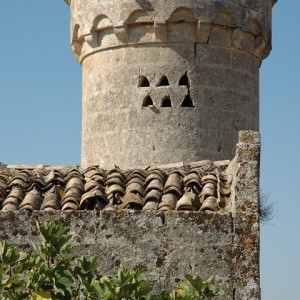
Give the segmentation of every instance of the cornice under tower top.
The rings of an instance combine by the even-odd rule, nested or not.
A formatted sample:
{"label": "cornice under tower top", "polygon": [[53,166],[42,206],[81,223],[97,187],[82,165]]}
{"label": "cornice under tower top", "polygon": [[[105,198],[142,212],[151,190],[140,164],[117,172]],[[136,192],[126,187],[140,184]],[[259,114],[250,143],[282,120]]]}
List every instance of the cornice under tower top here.
{"label": "cornice under tower top", "polygon": [[[70,5],[72,0],[64,0],[69,7]],[[276,4],[278,0],[271,0],[273,5],[275,5]]]}

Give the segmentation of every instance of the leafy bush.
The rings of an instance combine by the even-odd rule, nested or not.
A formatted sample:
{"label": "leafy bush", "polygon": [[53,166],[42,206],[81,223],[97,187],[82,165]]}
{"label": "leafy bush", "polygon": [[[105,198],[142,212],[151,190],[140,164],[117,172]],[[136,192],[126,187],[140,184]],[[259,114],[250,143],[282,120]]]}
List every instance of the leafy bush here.
{"label": "leafy bush", "polygon": [[62,224],[55,224],[53,220],[42,225],[36,223],[42,241],[41,245],[33,245],[34,252],[26,253],[15,247],[9,246],[5,240],[0,245],[0,299],[28,300],[65,299],[109,299],[114,300],[123,299],[134,300],[138,299],[163,300],[192,300],[197,299],[201,300],[224,295],[228,288],[224,286],[216,289],[213,276],[206,281],[197,276],[184,275],[190,285],[180,284],[178,288],[171,292],[163,292],[159,295],[149,295],[152,289],[151,284],[141,278],[147,269],[128,270],[125,266],[121,266],[117,274],[113,277],[101,276],[98,272],[97,258],[93,257],[88,259],[84,257],[77,258],[72,254],[76,246],[70,243],[71,237],[69,229]]}

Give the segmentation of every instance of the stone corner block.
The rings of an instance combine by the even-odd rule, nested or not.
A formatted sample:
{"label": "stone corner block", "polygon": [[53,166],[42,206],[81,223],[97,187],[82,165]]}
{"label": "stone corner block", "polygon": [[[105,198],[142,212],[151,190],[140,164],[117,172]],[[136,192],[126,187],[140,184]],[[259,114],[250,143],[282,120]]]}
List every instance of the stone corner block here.
{"label": "stone corner block", "polygon": [[260,142],[260,133],[256,131],[246,130],[242,130],[244,131],[239,131],[239,143],[255,144],[259,144]]}

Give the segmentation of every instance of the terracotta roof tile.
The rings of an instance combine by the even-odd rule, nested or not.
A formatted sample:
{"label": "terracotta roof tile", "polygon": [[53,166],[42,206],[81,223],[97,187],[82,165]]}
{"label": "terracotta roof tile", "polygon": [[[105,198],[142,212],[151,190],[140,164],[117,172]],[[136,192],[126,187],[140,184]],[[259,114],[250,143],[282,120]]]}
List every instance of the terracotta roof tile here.
{"label": "terracotta roof tile", "polygon": [[95,166],[91,166],[85,170],[78,166],[47,166],[43,165],[33,166],[1,166],[0,173],[0,200],[1,210],[30,210],[112,210],[123,209],[146,210],[188,210],[192,211],[199,210],[206,210],[215,211],[227,209],[230,205],[231,187],[231,176],[227,172],[229,161],[216,162],[208,161],[199,161],[186,166],[182,163],[152,168],[139,168],[132,170],[122,170],[117,167],[108,171]]}
{"label": "terracotta roof tile", "polygon": [[14,186],[10,191],[7,197],[4,201],[2,205],[2,210],[10,210],[15,211],[13,210],[18,210],[18,208],[25,196],[25,191],[22,187]]}
{"label": "terracotta roof tile", "polygon": [[53,186],[45,193],[45,197],[41,206],[41,210],[48,210],[46,211],[53,210],[60,210],[61,208],[61,194],[63,193],[63,189],[58,184],[57,186]]}
{"label": "terracotta roof tile", "polygon": [[18,208],[20,210],[26,210],[31,211],[36,210],[40,210],[43,201],[43,197],[41,192],[35,185],[26,195],[22,202],[21,203]]}

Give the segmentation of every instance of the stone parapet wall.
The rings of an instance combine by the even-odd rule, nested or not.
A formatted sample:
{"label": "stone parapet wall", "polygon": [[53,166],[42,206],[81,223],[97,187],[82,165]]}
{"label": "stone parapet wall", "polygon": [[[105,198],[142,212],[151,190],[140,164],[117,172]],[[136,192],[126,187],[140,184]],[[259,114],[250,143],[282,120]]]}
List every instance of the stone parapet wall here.
{"label": "stone parapet wall", "polygon": [[156,291],[173,288],[182,280],[185,273],[200,274],[205,277],[215,275],[218,282],[225,282],[234,287],[230,272],[233,235],[233,226],[231,214],[190,213],[186,212],[178,213],[174,212],[162,213],[129,211],[107,212],[80,211],[71,213],[57,212],[0,212],[1,229],[0,240],[7,239],[13,244],[27,249],[34,242],[39,242],[35,221],[43,222],[52,219],[70,226],[74,242],[79,244],[75,254],[87,256],[94,255],[99,258],[101,272],[113,275],[121,263],[131,268],[144,267],[148,268],[147,278],[155,284]]}
{"label": "stone parapet wall", "polygon": [[[1,240],[7,239],[10,244],[19,246],[23,249],[29,249],[32,243],[39,242],[38,233],[35,225],[36,221],[43,222],[51,219],[69,226],[73,237],[72,241],[79,245],[75,255],[98,256],[101,272],[107,274],[114,274],[121,263],[130,268],[145,267],[149,270],[146,277],[155,285],[155,291],[168,290],[176,287],[179,281],[183,281],[186,273],[208,277],[214,275],[218,284],[225,283],[230,286],[230,290],[224,299],[241,299],[250,300],[258,299],[259,292],[258,263],[258,246],[252,239],[257,239],[258,229],[249,220],[250,216],[240,216],[233,218],[231,214],[196,212],[170,212],[164,213],[129,211],[107,212],[85,211],[65,212],[32,212],[21,211],[17,212],[0,212],[1,231],[0,236]],[[235,229],[234,222],[240,223],[239,230]]]}

